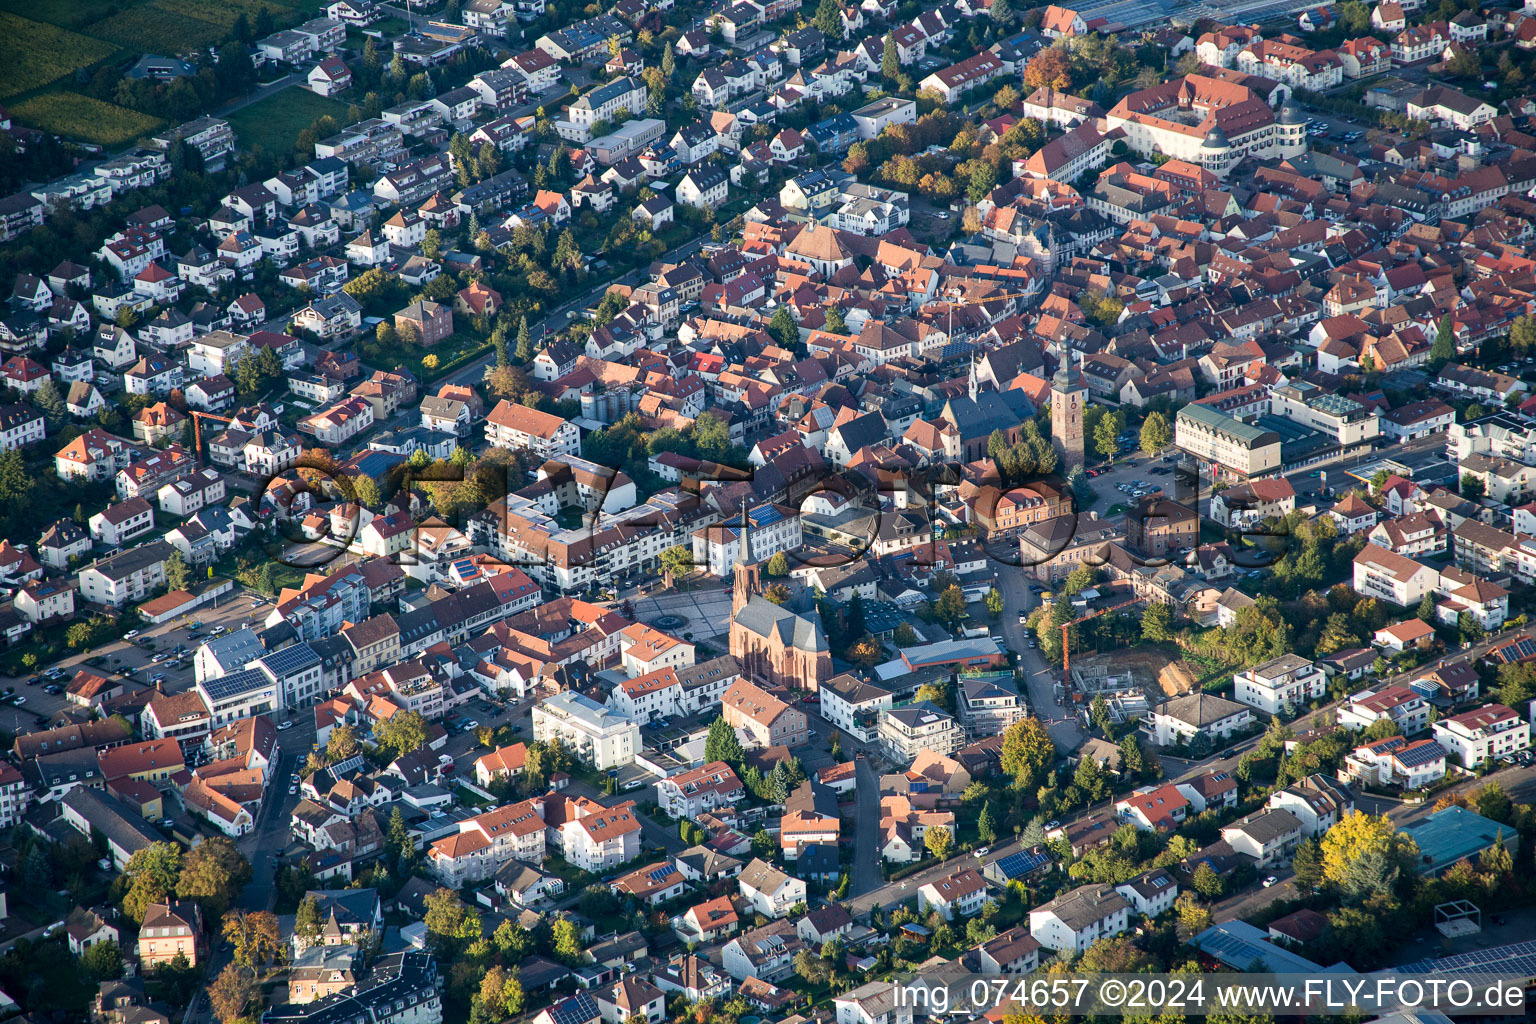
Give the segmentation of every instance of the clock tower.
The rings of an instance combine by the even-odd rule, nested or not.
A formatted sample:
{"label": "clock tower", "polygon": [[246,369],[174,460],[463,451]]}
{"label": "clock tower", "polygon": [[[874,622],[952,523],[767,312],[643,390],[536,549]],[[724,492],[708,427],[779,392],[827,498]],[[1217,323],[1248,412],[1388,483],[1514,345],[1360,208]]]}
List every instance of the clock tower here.
{"label": "clock tower", "polygon": [[1053,380],[1051,394],[1051,438],[1061,457],[1063,477],[1073,469],[1084,466],[1085,458],[1084,423],[1084,393],[1082,387],[1071,383],[1068,371],[1070,352],[1064,347],[1058,370]]}

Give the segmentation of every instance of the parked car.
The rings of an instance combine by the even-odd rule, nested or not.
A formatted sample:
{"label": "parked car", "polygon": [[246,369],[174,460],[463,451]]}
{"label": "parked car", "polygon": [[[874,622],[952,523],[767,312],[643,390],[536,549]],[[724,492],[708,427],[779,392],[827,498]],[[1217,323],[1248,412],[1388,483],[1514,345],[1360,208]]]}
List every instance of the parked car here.
{"label": "parked car", "polygon": [[279,731],[284,731],[293,727],[294,723],[291,719],[278,724],[276,728]]}
{"label": "parked car", "polygon": [[134,629],[126,632],[122,637],[126,640],[132,640],[140,635],[140,630]]}

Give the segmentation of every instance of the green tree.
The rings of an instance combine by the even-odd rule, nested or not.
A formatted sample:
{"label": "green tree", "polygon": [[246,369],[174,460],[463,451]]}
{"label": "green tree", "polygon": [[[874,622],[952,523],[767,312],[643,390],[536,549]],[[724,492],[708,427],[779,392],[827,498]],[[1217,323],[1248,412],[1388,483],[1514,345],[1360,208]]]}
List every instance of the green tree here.
{"label": "green tree", "polygon": [[1011,0],[993,0],[989,12],[993,22],[1005,28],[1011,27],[1017,20],[1018,16],[1013,7]]}
{"label": "green tree", "polygon": [[120,978],[123,970],[123,959],[120,947],[115,941],[108,940],[95,943],[86,949],[81,956],[81,964],[97,982]]}
{"label": "green tree", "polygon": [[425,233],[420,247],[423,255],[426,259],[433,260],[437,259],[441,251],[442,241],[440,232],[435,228],[429,228]]}
{"label": "green tree", "polygon": [[1191,882],[1194,889],[1201,897],[1209,901],[1220,897],[1224,889],[1224,882],[1207,863],[1201,863],[1191,877]]}
{"label": "green tree", "polygon": [[252,875],[250,863],[230,839],[222,835],[205,839],[182,855],[176,890],[178,898],[195,900],[209,916],[221,916],[232,904]]}
{"label": "green tree", "polygon": [[1321,847],[1316,838],[1309,838],[1298,847],[1292,858],[1292,868],[1295,881],[1302,892],[1306,893],[1318,886],[1323,880],[1322,856]]}
{"label": "green tree", "polygon": [[884,38],[881,62],[881,74],[889,82],[895,82],[900,74],[899,52],[892,33],[888,32]]}
{"label": "green tree", "polygon": [[1434,596],[1432,592],[1427,592],[1419,604],[1416,614],[1419,619],[1428,624],[1433,624],[1436,617],[1436,612]]}
{"label": "green tree", "polygon": [[1002,768],[1013,780],[1015,787],[1029,793],[1040,785],[1054,760],[1056,751],[1047,731],[1037,718],[1029,716],[1010,726],[1003,734],[1001,761]]}
{"label": "green tree", "polygon": [[1142,451],[1149,456],[1157,455],[1172,442],[1172,434],[1166,417],[1161,412],[1154,410],[1149,412],[1141,427],[1139,440]]}
{"label": "green tree", "polygon": [[47,376],[33,394],[33,400],[37,407],[51,418],[56,419],[61,419],[66,411],[65,401],[52,377]]}
{"label": "green tree", "polygon": [[770,321],[768,329],[783,349],[795,350],[800,342],[798,327],[789,309],[787,304],[781,304],[774,314]]}
{"label": "green tree", "polygon": [[950,830],[943,826],[930,826],[924,833],[924,844],[928,851],[938,860],[943,860],[947,858],[953,846],[953,840]]}
{"label": "green tree", "polygon": [[361,749],[356,728],[348,723],[342,723],[333,727],[327,739],[326,754],[328,762],[334,764],[357,755]]}
{"label": "green tree", "polygon": [[788,575],[789,567],[787,558],[783,552],[779,550],[768,560],[764,571],[769,577],[780,578]]}
{"label": "green tree", "polygon": [[299,904],[295,913],[294,935],[304,944],[313,944],[320,939],[323,923],[320,916],[318,901],[314,895],[306,894]]}
{"label": "green tree", "polygon": [[582,963],[585,951],[575,924],[568,918],[561,917],[552,927],[553,951],[557,958],[568,965],[573,966]]}
{"label": "green tree", "polygon": [[893,634],[893,641],[898,648],[912,646],[918,643],[919,638],[916,632],[910,624],[904,622],[897,626]]}
{"label": "green tree", "polygon": [[1099,454],[1107,460],[1112,460],[1119,454],[1120,448],[1118,436],[1123,428],[1123,415],[1117,411],[1108,413],[1101,417],[1095,426],[1093,432],[1095,447]]}
{"label": "green tree", "polygon": [[517,336],[517,343],[516,356],[518,363],[525,365],[533,360],[535,354],[534,346],[526,314],[520,318]]}
{"label": "green tree", "polygon": [[734,767],[740,765],[744,759],[744,753],[734,728],[728,724],[722,716],[717,716],[710,726],[706,739],[706,745],[704,754],[706,762],[723,762]]}
{"label": "green tree", "polygon": [[1143,639],[1150,643],[1163,643],[1173,638],[1173,616],[1171,607],[1162,603],[1152,603],[1146,608],[1142,616],[1141,630]]}
{"label": "green tree", "polygon": [[813,24],[825,34],[829,41],[844,39],[844,34],[841,15],[841,4],[836,0],[819,0],[813,20]]}
{"label": "green tree", "polygon": [[1004,609],[1004,599],[997,587],[993,586],[986,594],[984,600],[985,607],[989,615],[996,617],[1001,615]]}
{"label": "green tree", "polygon": [[1338,25],[1347,36],[1353,37],[1366,33],[1370,27],[1370,7],[1361,0],[1344,0],[1338,6]]}
{"label": "green tree", "polygon": [[694,567],[691,550],[683,545],[675,545],[662,551],[659,557],[660,564],[669,579],[674,581],[691,573]]}
{"label": "green tree", "polygon": [[149,904],[163,901],[176,894],[176,887],[181,871],[182,854],[179,845],[169,842],[157,842],[132,854],[122,874],[127,885],[122,904],[123,914],[136,923],[141,923]]}
{"label": "green tree", "polygon": [[374,740],[392,759],[414,752],[426,744],[428,730],[426,719],[417,711],[398,711],[387,719],[377,724],[374,729]]}
{"label": "green tree", "polygon": [[995,825],[990,810],[990,803],[984,803],[977,821],[978,838],[981,843],[988,844],[994,842],[996,838]]}
{"label": "green tree", "polygon": [[1323,879],[1337,888],[1347,901],[1360,904],[1373,896],[1391,892],[1405,868],[1410,869],[1417,860],[1418,848],[1411,838],[1398,832],[1394,824],[1384,815],[1376,816],[1356,811],[1344,817],[1325,833],[1321,843]]}
{"label": "green tree", "polygon": [[1446,314],[1440,321],[1434,342],[1430,351],[1430,361],[1437,365],[1442,365],[1455,358],[1454,327],[1450,314]]}
{"label": "green tree", "polygon": [[173,551],[164,561],[164,570],[166,577],[168,591],[182,591],[187,589],[190,579],[190,571],[184,559],[179,551]]}

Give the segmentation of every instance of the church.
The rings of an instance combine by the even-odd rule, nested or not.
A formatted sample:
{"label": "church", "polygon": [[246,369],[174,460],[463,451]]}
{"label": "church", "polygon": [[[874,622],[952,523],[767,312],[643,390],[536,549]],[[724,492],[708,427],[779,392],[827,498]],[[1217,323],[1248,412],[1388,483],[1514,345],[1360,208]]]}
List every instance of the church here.
{"label": "church", "polygon": [[729,639],[730,654],[740,663],[744,676],[767,686],[814,692],[833,675],[830,648],[818,616],[797,614],[762,597],[759,566],[737,563],[735,571]]}

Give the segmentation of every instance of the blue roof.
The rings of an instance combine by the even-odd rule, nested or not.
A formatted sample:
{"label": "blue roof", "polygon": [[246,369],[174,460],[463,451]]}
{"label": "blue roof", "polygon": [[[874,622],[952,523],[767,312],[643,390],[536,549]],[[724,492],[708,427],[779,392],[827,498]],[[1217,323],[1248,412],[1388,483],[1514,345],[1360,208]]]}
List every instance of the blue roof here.
{"label": "blue roof", "polygon": [[1418,845],[1420,852],[1419,870],[1421,874],[1437,874],[1463,858],[1471,857],[1493,846],[1500,835],[1507,841],[1515,839],[1516,831],[1511,827],[1481,816],[1465,808],[1452,806],[1433,813],[1422,820],[1405,825],[1402,831]]}
{"label": "blue roof", "polygon": [[1020,851],[993,862],[998,871],[1009,880],[1024,877],[1050,862],[1050,856],[1042,851]]}
{"label": "blue roof", "polygon": [[[1190,939],[1193,945],[1232,968],[1245,972],[1257,960],[1263,963],[1265,970],[1274,973],[1313,974],[1325,971],[1322,966],[1270,941],[1266,932],[1242,920],[1234,920],[1214,925]],[[1341,965],[1326,969],[1331,972]],[[1347,973],[1354,973],[1352,967]]]}

